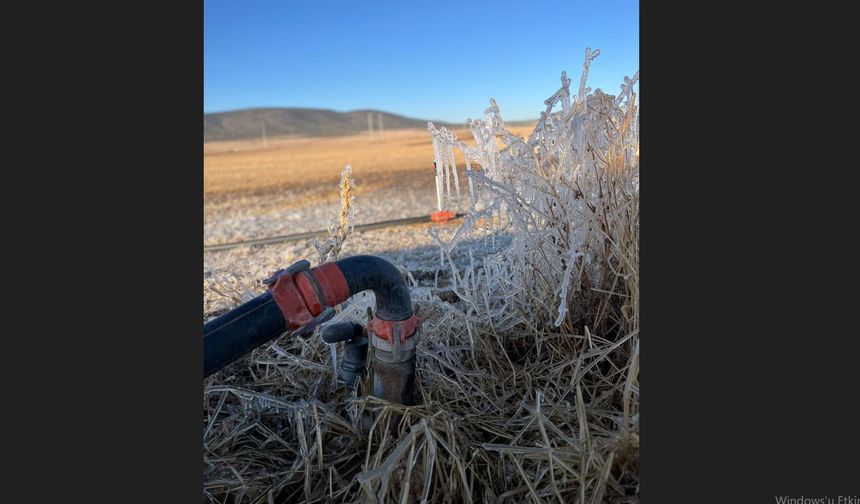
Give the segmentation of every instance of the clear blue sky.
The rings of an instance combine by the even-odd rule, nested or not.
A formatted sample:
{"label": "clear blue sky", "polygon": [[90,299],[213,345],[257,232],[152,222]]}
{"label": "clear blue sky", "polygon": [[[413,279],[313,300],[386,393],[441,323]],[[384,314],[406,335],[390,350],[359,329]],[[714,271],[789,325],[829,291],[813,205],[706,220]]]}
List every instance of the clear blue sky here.
{"label": "clear blue sky", "polygon": [[639,69],[639,0],[510,2],[436,1],[290,1],[204,0],[204,112],[212,112],[251,107],[307,107],[339,110],[378,109],[415,118],[444,120],[456,123],[481,116],[491,97],[496,98],[505,120],[536,119],[545,99],[560,86],[560,72],[566,69],[576,90],[586,47],[601,48],[601,55],[591,64],[589,86],[616,95],[623,78]]}

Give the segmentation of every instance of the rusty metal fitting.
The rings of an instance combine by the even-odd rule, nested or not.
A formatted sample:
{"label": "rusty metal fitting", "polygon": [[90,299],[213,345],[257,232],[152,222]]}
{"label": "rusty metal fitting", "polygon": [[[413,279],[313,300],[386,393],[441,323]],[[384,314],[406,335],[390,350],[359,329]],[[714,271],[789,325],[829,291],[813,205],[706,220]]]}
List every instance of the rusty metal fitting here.
{"label": "rusty metal fitting", "polygon": [[392,327],[393,333],[390,339],[384,338],[371,331],[371,345],[373,349],[373,394],[391,402],[407,405],[412,405],[415,374],[415,360],[418,335],[418,324],[405,324],[413,332],[406,338],[401,337],[401,330],[404,325],[395,323]]}

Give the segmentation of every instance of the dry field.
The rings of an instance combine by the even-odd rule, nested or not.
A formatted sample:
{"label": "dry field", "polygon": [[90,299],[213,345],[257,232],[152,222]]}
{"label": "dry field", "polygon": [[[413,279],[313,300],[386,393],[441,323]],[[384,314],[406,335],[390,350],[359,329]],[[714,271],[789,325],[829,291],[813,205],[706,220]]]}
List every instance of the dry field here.
{"label": "dry field", "polygon": [[[336,182],[344,164],[352,164],[355,179],[365,182],[365,190],[380,185],[396,185],[403,176],[418,176],[426,179],[429,187],[433,185],[433,151],[431,138],[427,130],[386,130],[384,140],[370,140],[367,135],[312,138],[270,138],[267,150],[260,139],[204,143],[204,199],[223,199],[227,195],[244,195],[286,190]],[[459,138],[471,140],[471,135],[466,128],[455,131]],[[518,134],[527,135],[534,127],[511,128]]]}

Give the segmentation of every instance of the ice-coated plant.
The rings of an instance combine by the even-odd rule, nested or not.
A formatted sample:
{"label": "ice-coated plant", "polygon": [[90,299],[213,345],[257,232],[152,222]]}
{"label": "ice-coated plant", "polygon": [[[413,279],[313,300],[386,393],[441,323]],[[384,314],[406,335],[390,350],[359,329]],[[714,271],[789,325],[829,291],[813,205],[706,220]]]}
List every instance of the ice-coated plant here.
{"label": "ice-coated plant", "polygon": [[[636,330],[639,326],[621,315],[638,313],[638,160],[639,134],[635,87],[640,74],[624,78],[617,97],[586,87],[589,67],[601,51],[586,51],[578,91],[572,96],[567,72],[561,73],[561,87],[545,101],[546,106],[534,130],[526,140],[507,131],[497,103],[492,98],[482,120],[467,120],[475,145],[459,140],[452,132],[429,123],[437,166],[448,178],[456,176],[455,149],[464,155],[472,205],[470,216],[463,221],[463,232],[481,219],[514,236],[511,246],[502,253],[483,259],[477,266],[459,272],[450,261],[455,292],[472,309],[473,321],[503,332],[517,326],[537,328],[562,328],[568,332],[582,332],[585,326],[602,332]],[[450,244],[442,244],[443,255],[451,252],[458,238],[457,234]]]}

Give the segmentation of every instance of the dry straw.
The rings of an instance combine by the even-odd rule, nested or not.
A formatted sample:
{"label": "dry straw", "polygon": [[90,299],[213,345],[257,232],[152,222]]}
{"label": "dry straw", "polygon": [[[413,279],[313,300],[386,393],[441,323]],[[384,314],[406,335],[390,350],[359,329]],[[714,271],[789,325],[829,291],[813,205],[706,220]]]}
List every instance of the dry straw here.
{"label": "dry straw", "polygon": [[354,200],[355,184],[352,178],[352,169],[350,165],[346,165],[340,175],[340,193],[341,207],[336,225],[329,229],[329,237],[326,241],[321,243],[316,240],[311,240],[318,253],[320,264],[326,262],[332,261],[337,259],[343,244],[353,228]]}

